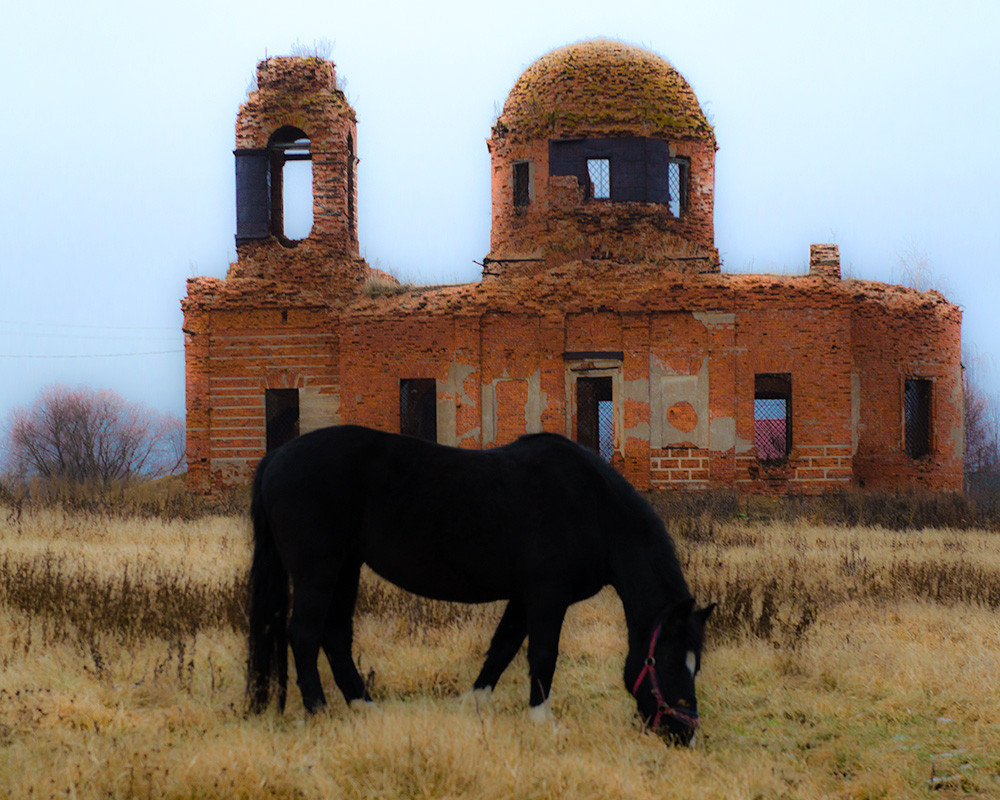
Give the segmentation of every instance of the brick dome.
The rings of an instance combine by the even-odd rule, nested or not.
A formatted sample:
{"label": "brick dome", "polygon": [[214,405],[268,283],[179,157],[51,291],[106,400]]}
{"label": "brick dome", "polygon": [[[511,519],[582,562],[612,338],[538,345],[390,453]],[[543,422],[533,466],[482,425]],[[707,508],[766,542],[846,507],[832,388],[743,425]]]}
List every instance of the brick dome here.
{"label": "brick dome", "polygon": [[558,48],[539,58],[522,73],[509,94],[494,128],[494,135],[521,140],[552,136],[614,136],[636,134],[671,139],[714,139],[712,127],[707,121],[689,84],[667,60],[643,48],[605,39],[595,39]]}
{"label": "brick dome", "polygon": [[665,269],[689,273],[719,272],[719,258],[715,248],[713,218],[715,135],[688,83],[668,61],[642,48],[602,38],[558,48],[538,59],[519,76],[493,128],[490,141],[492,210],[491,251],[484,263],[484,277],[535,274],[565,262],[584,259],[658,264]]}

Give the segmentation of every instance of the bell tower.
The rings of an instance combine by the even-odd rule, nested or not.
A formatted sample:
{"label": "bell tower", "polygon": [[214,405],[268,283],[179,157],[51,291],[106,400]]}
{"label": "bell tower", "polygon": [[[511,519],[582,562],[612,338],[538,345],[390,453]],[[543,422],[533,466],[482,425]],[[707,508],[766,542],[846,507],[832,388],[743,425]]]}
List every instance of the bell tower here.
{"label": "bell tower", "polygon": [[356,114],[337,85],[334,63],[317,57],[271,57],[257,64],[257,85],[238,112],[236,126],[236,150],[237,262],[231,267],[229,276],[271,279],[336,296],[353,295],[368,271],[358,252],[356,180]]}

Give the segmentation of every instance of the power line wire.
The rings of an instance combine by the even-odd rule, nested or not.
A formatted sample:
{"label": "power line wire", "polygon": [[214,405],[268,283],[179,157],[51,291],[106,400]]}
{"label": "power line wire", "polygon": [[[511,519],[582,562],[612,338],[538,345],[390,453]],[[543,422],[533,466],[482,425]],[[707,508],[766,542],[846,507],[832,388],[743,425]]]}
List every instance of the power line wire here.
{"label": "power line wire", "polygon": [[9,354],[0,354],[0,358],[5,359],[45,359],[68,358],[112,358],[142,356],[183,353],[182,349],[175,350],[155,351],[132,353],[87,354],[45,355]]}
{"label": "power line wire", "polygon": [[0,324],[5,325],[20,325],[42,327],[51,327],[116,330],[168,330],[173,331],[177,329],[172,326],[125,326],[103,325],[80,324],[64,323],[53,323],[32,321],[0,320]]}
{"label": "power line wire", "polygon": [[95,340],[162,341],[170,341],[179,337],[181,332],[177,331],[174,336],[126,336],[113,334],[95,335],[64,333],[31,332],[7,331],[0,330],[0,336],[20,336],[34,338],[52,338],[86,340]]}

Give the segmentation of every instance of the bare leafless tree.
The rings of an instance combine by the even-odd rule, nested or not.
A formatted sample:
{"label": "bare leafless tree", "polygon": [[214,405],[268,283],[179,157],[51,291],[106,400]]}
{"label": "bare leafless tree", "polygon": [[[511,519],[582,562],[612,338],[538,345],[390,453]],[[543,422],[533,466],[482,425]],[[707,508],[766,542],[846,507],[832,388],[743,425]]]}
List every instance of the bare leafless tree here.
{"label": "bare leafless tree", "polygon": [[70,388],[60,384],[44,389],[30,406],[15,409],[8,419],[4,454],[8,471],[20,476],[65,480],[75,483],[99,483],[106,486],[116,482],[163,476],[178,471],[184,463],[184,427],[181,419],[126,400],[114,392],[86,387]]}
{"label": "bare leafless tree", "polygon": [[963,354],[963,386],[965,410],[965,437],[964,468],[967,489],[980,492],[1000,490],[1000,402],[997,397],[989,394],[983,389],[984,373],[989,367],[989,362],[975,347],[965,347]]}

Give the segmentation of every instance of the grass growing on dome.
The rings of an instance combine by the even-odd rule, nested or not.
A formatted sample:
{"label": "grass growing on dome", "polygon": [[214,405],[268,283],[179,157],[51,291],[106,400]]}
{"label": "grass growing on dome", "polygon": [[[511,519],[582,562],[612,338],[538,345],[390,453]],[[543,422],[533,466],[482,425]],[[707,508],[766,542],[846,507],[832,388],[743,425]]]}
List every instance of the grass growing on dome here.
{"label": "grass growing on dome", "polygon": [[688,83],[667,60],[643,48],[607,40],[591,40],[556,49],[538,59],[523,72],[512,89],[494,127],[496,133],[526,139],[570,133],[574,135],[626,134],[641,131],[645,134],[714,139],[713,131]]}

